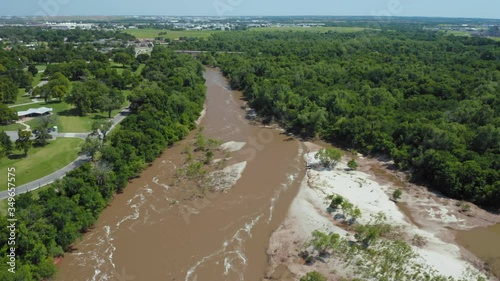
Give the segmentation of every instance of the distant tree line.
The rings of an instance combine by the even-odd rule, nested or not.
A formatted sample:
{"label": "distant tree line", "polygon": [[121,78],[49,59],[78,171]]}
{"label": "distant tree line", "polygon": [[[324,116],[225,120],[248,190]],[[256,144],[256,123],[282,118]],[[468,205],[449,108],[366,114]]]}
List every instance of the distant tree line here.
{"label": "distant tree line", "polygon": [[14,43],[19,43],[21,42],[28,43],[36,41],[43,42],[65,42],[63,41],[72,42],[92,42],[96,40],[103,39],[130,40],[136,39],[135,37],[129,34],[118,31],[88,30],[78,28],[69,30],[61,30],[38,27],[6,27],[0,27],[0,38],[8,39]]}

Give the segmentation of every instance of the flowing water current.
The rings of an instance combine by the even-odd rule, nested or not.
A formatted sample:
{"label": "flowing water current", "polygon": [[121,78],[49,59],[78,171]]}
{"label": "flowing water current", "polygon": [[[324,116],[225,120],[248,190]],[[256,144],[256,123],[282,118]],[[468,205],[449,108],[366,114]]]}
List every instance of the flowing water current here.
{"label": "flowing water current", "polygon": [[[245,167],[241,177],[234,186],[225,192],[209,193],[203,198],[191,199],[195,186],[188,188],[176,186],[174,178],[177,169],[185,163],[186,157],[183,153],[186,145],[192,143],[196,133],[192,132],[186,139],[170,148],[142,173],[141,177],[132,181],[121,195],[117,196],[103,212],[94,228],[74,245],[74,251],[67,254],[61,263],[57,281],[141,281],[145,280],[214,281],[261,280],[267,264],[266,250],[270,236],[283,220],[304,176],[305,164],[303,159],[304,147],[300,142],[283,134],[280,130],[254,125],[248,120],[240,92],[230,90],[227,81],[217,69],[206,68],[205,76],[207,89],[206,114],[200,125],[208,137],[228,142],[232,141],[246,144],[242,149],[231,154],[230,164],[239,164]],[[457,241],[490,264],[493,270],[500,275],[500,224],[492,227],[459,232]]]}
{"label": "flowing water current", "polygon": [[94,228],[74,245],[75,251],[66,254],[61,264],[57,279],[63,281],[94,281],[115,280],[119,281],[168,280],[188,281],[241,280],[260,280],[267,265],[266,250],[270,236],[283,220],[290,204],[296,194],[305,172],[303,158],[304,148],[300,142],[283,134],[280,130],[254,125],[246,118],[246,111],[241,107],[244,103],[239,92],[230,90],[227,81],[218,70],[207,68],[205,74],[207,90],[206,113],[200,124],[208,137],[222,140],[247,143],[241,150],[232,152],[229,164],[246,163],[246,167],[237,183],[225,192],[208,193],[204,198],[190,199],[194,189],[176,187],[174,178],[176,169],[185,163],[186,157],[183,152],[186,145],[192,142],[196,132],[191,133],[185,140],[168,149],[137,178],[128,185],[123,194],[117,196],[103,212]]}

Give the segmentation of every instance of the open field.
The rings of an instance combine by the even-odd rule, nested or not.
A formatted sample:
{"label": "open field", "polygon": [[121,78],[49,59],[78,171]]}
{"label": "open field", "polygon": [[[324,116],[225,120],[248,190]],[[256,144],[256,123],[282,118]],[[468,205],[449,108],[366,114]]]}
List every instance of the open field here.
{"label": "open field", "polygon": [[457,36],[471,36],[469,32],[461,31],[448,31],[445,33]]}
{"label": "open field", "polygon": [[[189,30],[179,31],[152,29],[133,29],[124,31],[134,36],[139,39],[161,37],[172,39],[176,39],[182,37],[191,37],[208,38],[211,34],[223,32],[224,31],[210,30]],[[249,31],[265,32],[270,31],[299,31],[322,32],[334,31],[337,32],[357,32],[362,31],[368,28],[354,27],[266,27],[264,28],[253,28]],[[161,32],[166,32],[166,35],[159,35]]]}
{"label": "open field", "polygon": [[[80,150],[80,147],[84,141],[76,138],[60,138],[51,141],[44,147],[39,147],[33,148],[28,151],[28,156],[25,158],[22,151],[14,150],[14,152],[11,156],[0,159],[0,169],[6,172],[8,167],[15,167],[16,182],[16,186],[19,186],[43,177],[65,166],[76,159]],[[7,183],[7,173],[0,173],[0,181]],[[7,184],[0,186],[0,191],[7,190]]]}
{"label": "open field", "polygon": [[[463,31],[446,31],[445,34],[459,36],[463,36],[468,37],[472,36],[469,32]],[[484,37],[482,38],[487,38],[496,41],[500,41],[500,37]]]}
{"label": "open field", "polygon": [[[122,75],[123,71],[126,69],[132,71],[130,66],[125,66],[125,67],[121,64],[119,63],[111,62],[111,68],[115,69],[116,70],[118,74]],[[140,74],[140,73],[145,66],[145,64],[140,64],[138,69],[134,72],[131,72],[135,74]]]}
{"label": "open field", "polygon": [[[134,36],[139,39],[161,37],[172,39],[177,39],[181,37],[195,37],[206,38],[210,36],[211,34],[219,32],[223,32],[224,31],[204,30],[189,30],[177,31],[162,29],[164,30],[156,29],[131,29],[123,31]],[[166,32],[166,35],[159,35],[160,32]]]}
{"label": "open field", "polygon": [[259,32],[278,31],[299,31],[320,32],[326,32],[330,31],[339,32],[359,32],[365,30],[369,29],[368,28],[356,27],[264,27],[260,28],[252,28],[248,30],[251,31]]}
{"label": "open field", "polygon": [[130,70],[130,67],[126,66],[124,66],[121,64],[113,62],[111,62],[111,68],[115,69],[116,70],[118,74],[122,75],[123,71],[126,69]]}

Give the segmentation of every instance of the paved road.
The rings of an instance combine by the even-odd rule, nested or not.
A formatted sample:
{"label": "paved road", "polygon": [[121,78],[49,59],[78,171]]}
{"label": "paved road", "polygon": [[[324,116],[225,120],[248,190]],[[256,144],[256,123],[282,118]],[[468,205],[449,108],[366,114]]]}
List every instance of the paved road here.
{"label": "paved road", "polygon": [[35,99],[34,101],[27,103],[12,105],[8,106],[9,108],[13,108],[27,105],[41,103],[45,101],[41,100],[37,100]]}
{"label": "paved road", "polygon": [[[39,188],[49,184],[60,178],[64,177],[68,172],[73,170],[84,164],[86,162],[90,160],[90,157],[82,155],[72,162],[63,168],[55,172],[37,180],[23,185],[16,188],[16,194],[20,194],[35,190]],[[110,131],[114,129],[116,125],[125,119],[130,113],[128,106],[124,109],[112,119],[114,123],[110,130]],[[88,135],[88,133],[52,133],[53,136],[58,137],[74,137],[81,138],[85,139]],[[0,194],[0,201],[8,197],[7,191],[2,191]],[[12,131],[5,132],[10,136]],[[15,137],[17,140],[17,132],[13,132],[15,133]]]}
{"label": "paved road", "polygon": [[[37,180],[20,186],[16,187],[16,195],[19,194],[25,193],[29,191],[35,190],[51,183],[58,179],[63,177],[70,171],[80,166],[89,161],[90,157],[81,155],[74,161],[69,164],[63,168],[55,172]],[[0,201],[9,197],[7,191],[2,191],[0,194]]]}
{"label": "paved road", "polygon": [[[58,138],[77,138],[86,139],[86,137],[90,134],[88,133],[51,133],[51,134],[53,137],[53,139]],[[11,141],[15,142],[18,138],[18,132],[16,131],[5,131],[6,134],[10,137]],[[35,137],[36,136],[32,135],[31,139],[35,139]]]}

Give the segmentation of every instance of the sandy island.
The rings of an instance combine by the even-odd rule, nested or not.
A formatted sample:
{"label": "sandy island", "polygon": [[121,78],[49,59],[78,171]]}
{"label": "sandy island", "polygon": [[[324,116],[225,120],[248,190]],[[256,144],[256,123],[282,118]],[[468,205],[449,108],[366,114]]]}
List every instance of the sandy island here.
{"label": "sandy island", "polygon": [[[374,173],[387,168],[379,161],[359,156],[357,160],[360,165],[358,171],[349,170],[346,164],[349,159],[345,157],[333,170],[309,169],[283,223],[273,234],[267,251],[270,265],[264,280],[298,280],[308,272],[316,270],[329,278],[327,280],[340,280],[340,278],[361,278],[355,265],[346,263],[341,259],[334,256],[307,266],[299,256],[299,252],[304,249],[305,243],[311,239],[311,233],[315,230],[320,230],[326,233],[334,232],[351,241],[355,241],[354,231],[350,230],[335,215],[339,212],[327,213],[329,202],[324,197],[333,194],[342,195],[361,210],[362,215],[356,223],[367,224],[373,216],[381,212],[385,215],[389,224],[400,228],[402,234],[398,238],[407,242],[416,256],[404,266],[411,272],[411,267],[418,265],[430,274],[451,277],[455,280],[475,280],[479,277],[483,277],[487,280],[499,280],[482,272],[482,262],[464,249],[453,242],[454,229],[466,229],[500,222],[500,218],[473,206],[473,216],[460,213],[453,199],[446,199],[423,188],[407,184],[399,173]],[[411,214],[405,214],[391,198],[392,192],[398,188],[403,188],[403,196],[401,200]],[[305,155],[309,167],[315,163],[314,154],[320,147],[311,143],[305,143],[310,152]],[[414,245],[411,240],[416,234],[426,241],[421,245]],[[363,280],[371,280],[364,276]]]}

